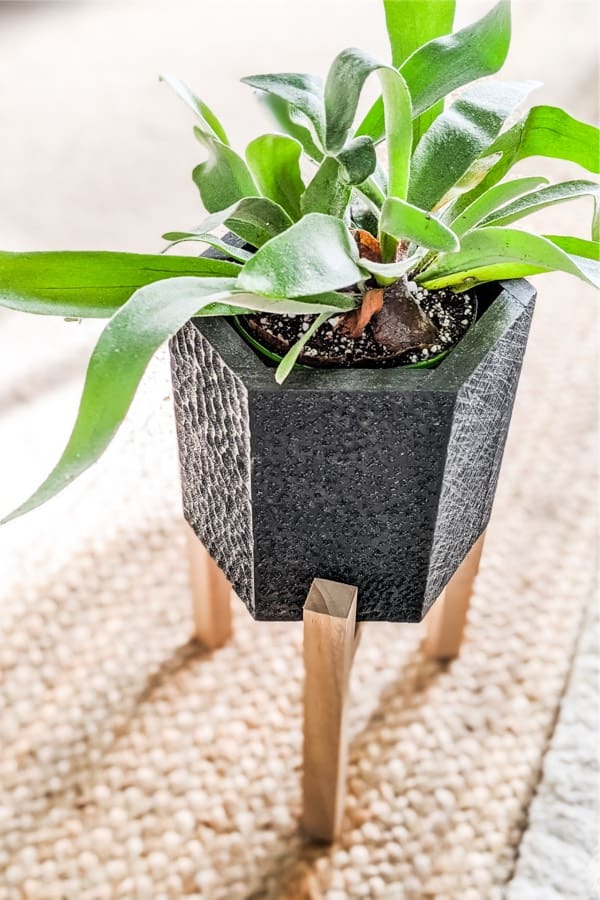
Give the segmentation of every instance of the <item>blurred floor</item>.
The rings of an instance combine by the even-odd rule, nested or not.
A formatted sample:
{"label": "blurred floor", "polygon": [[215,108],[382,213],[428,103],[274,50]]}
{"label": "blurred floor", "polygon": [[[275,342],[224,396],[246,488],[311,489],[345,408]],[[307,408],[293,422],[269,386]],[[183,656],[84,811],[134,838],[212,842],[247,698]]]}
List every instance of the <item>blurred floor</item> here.
{"label": "blurred floor", "polygon": [[[129,426],[109,455],[61,499],[0,532],[0,734],[0,897],[174,897],[278,897],[304,890],[333,899],[369,896],[486,899],[500,896],[511,873],[591,590],[594,520],[595,328],[597,301],[586,287],[560,275],[536,279],[540,296],[492,527],[464,653],[447,671],[428,666],[420,656],[416,630],[371,627],[357,659],[350,807],[343,839],[332,851],[310,852],[294,836],[299,794],[300,631],[294,626],[257,626],[240,611],[235,643],[211,657],[184,643],[189,628],[185,563],[178,525],[177,471],[164,358],[144,387]],[[2,134],[0,246],[4,249],[73,247],[154,250],[164,230],[196,224],[202,211],[189,173],[199,157],[190,115],[157,79],[161,70],[180,74],[220,113],[240,145],[267,124],[249,92],[234,80],[255,70],[323,70],[338,49],[355,43],[383,56],[386,51],[380,6],[330,0],[176,3],[43,3],[20,9],[0,3],[0,119]],[[0,510],[11,508],[44,475],[62,447],[78,401],[79,381],[98,324],[70,325],[2,312],[0,316]],[[514,48],[504,76],[545,81],[534,101],[557,102],[584,119],[597,117],[596,4],[516,0]],[[538,214],[536,227],[585,235],[591,207],[585,200]],[[583,175],[565,164],[532,161],[523,170],[543,169],[557,179]],[[477,16],[490,4],[468,0],[461,21]]]}

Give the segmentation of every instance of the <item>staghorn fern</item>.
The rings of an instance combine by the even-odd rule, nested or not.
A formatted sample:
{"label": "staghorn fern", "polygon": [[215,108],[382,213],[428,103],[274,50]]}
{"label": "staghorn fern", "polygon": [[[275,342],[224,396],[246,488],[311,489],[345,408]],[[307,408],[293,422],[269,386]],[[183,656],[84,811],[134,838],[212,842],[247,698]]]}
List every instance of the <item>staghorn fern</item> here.
{"label": "staghorn fern", "polygon": [[[361,302],[360,293],[340,292],[353,285],[363,291],[370,280],[385,285],[409,277],[429,289],[449,287],[458,292],[488,281],[562,270],[599,286],[600,186],[583,178],[550,186],[544,177],[505,179],[514,165],[529,156],[558,157],[599,173],[599,130],[552,106],[536,106],[515,122],[516,110],[538,84],[501,82],[489,78],[502,67],[510,44],[510,0],[501,0],[483,18],[453,34],[454,0],[383,0],[393,62],[385,64],[354,48],[339,53],[325,80],[299,73],[256,75],[243,79],[270,109],[281,131],[254,138],[242,158],[231,146],[226,131],[213,112],[183,84],[172,77],[164,79],[197,115],[196,136],[207,154],[192,174],[209,217],[196,229],[165,234],[169,249],[184,241],[195,241],[225,252],[227,259],[94,252],[0,253],[0,305],[44,315],[110,318],[91,357],[77,420],[62,458],[41,487],[5,521],[32,509],[52,497],[100,457],[123,420],[148,362],[160,345],[192,316],[225,316],[254,311],[317,315],[303,342],[332,314],[349,311]],[[509,226],[544,206],[589,194],[596,203],[590,240],[554,235],[538,236]],[[383,93],[360,122],[356,122],[358,102],[366,79],[376,73]],[[380,243],[381,263],[360,257],[352,229],[370,229]],[[292,368],[303,346],[296,344],[282,361],[275,376],[280,383]],[[219,234],[224,227],[244,241],[247,249],[230,247]],[[302,160],[312,169],[311,179],[304,181]],[[377,156],[380,144],[385,144],[387,165]],[[450,104],[445,99],[449,93],[464,88]]]}

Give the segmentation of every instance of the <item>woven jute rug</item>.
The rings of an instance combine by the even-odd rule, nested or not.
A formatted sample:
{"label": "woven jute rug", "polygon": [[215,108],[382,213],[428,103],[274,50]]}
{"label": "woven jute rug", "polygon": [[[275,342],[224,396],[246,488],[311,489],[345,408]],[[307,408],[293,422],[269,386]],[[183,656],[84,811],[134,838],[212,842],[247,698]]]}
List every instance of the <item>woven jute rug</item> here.
{"label": "woven jute rug", "polygon": [[507,893],[507,900],[561,900],[564,896],[576,900],[587,900],[600,896],[600,760],[599,752],[600,710],[598,691],[600,684],[600,607],[594,603],[590,608],[582,631],[566,693],[563,698],[559,716],[549,749],[544,758],[542,777],[529,811],[528,826],[520,845],[516,870]]}
{"label": "woven jute rug", "polygon": [[[103,461],[51,505],[7,527],[1,534],[0,671],[0,898],[96,899],[109,898],[328,898],[378,897],[477,900],[502,897],[511,878],[592,588],[594,532],[594,420],[592,299],[564,294],[560,289],[540,298],[490,529],[460,657],[445,667],[424,659],[420,626],[367,624],[353,670],[348,806],[341,840],[331,848],[314,847],[299,836],[302,665],[300,625],[254,623],[240,605],[235,612],[235,636],[228,646],[210,654],[190,639],[189,587],[178,492],[178,473],[166,359],[159,359],[147,378],[128,423]],[[55,459],[78,399],[79,385],[68,383],[10,407],[3,416],[2,507],[17,501]]]}

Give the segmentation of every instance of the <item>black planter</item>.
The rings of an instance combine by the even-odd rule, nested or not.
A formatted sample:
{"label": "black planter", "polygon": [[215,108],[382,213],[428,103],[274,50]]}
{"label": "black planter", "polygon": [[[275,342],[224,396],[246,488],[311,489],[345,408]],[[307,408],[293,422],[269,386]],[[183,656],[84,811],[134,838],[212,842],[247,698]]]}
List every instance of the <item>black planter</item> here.
{"label": "black planter", "polygon": [[359,586],[358,619],[419,622],[488,523],[535,300],[535,291],[526,281],[508,281],[477,293],[483,314],[451,354],[434,369],[305,370],[293,372],[282,387],[276,385],[273,372],[241,339],[226,319],[193,320],[170,343],[185,517],[257,620],[298,620],[313,576]]}

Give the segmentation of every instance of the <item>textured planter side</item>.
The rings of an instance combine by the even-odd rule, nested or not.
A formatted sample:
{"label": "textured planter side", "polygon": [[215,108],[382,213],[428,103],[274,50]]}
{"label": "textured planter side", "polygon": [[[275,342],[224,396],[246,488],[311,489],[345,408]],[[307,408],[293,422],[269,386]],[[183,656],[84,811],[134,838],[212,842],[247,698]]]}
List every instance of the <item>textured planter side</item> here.
{"label": "textured planter side", "polygon": [[436,369],[295,371],[281,388],[274,383],[273,372],[244,344],[226,320],[196,320],[186,325],[170,343],[185,517],[257,619],[298,620],[312,577],[327,578],[359,586],[359,620],[419,621],[485,527],[490,513],[536,294],[525,281],[496,285],[497,296],[460,344]]}
{"label": "textured planter side", "polygon": [[[467,335],[458,354],[450,356],[438,378],[458,386],[430,560],[423,612],[427,611],[487,525],[490,517],[535,303],[535,289],[524,280],[504,283],[504,290],[472,332]],[[477,353],[478,327],[484,333],[490,349],[465,379],[464,373],[469,364],[463,356]],[[521,313],[514,303],[521,303]]]}

